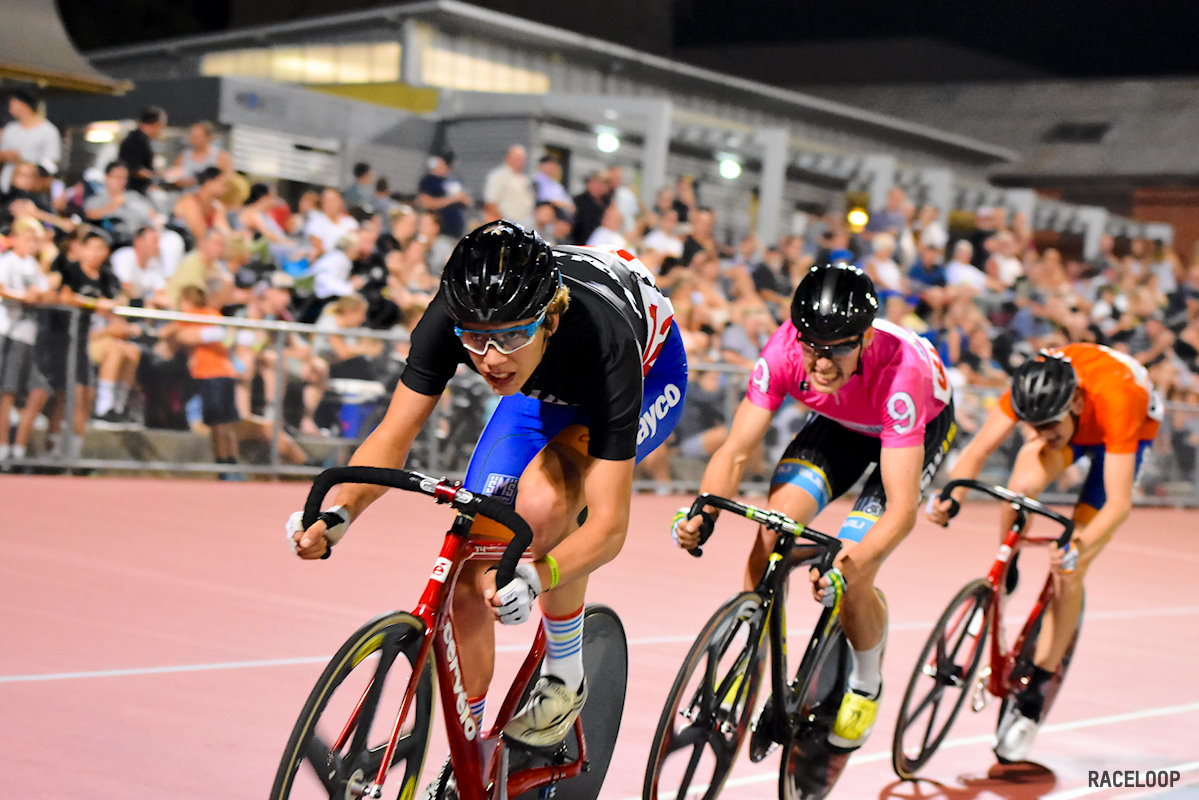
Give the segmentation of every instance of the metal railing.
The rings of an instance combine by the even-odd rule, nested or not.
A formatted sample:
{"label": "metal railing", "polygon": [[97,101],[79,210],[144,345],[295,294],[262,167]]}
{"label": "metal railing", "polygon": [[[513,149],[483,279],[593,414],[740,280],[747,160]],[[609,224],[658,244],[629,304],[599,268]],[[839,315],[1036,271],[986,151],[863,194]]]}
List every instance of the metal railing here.
{"label": "metal railing", "polygon": [[[289,375],[285,352],[293,335],[310,342],[331,332],[309,324],[198,315],[125,307],[114,309],[114,315],[144,322],[151,333],[157,323],[189,322],[264,333],[274,354],[274,398],[265,410],[266,448],[236,464],[223,464],[200,457],[156,458],[154,447],[92,448],[73,458],[71,421],[77,403],[75,366],[78,348],[86,345],[76,339],[79,307],[68,307],[71,315],[62,453],[46,454],[44,444],[38,455],[8,461],[8,465],[38,470],[85,470],[177,474],[210,473],[243,473],[270,476],[311,476],[328,466],[344,463],[382,414],[390,395],[385,393],[371,405],[366,426],[350,435],[305,435],[285,432],[285,398]],[[653,477],[639,468],[635,489],[686,494],[695,491],[710,453],[698,451],[695,438],[716,427],[729,425],[746,389],[748,369],[723,363],[692,362],[687,403],[707,402],[707,414],[687,415],[669,444],[669,478]],[[459,370],[410,453],[408,467],[460,478],[496,399],[479,376],[465,368]],[[1168,403],[1162,429],[1141,470],[1136,501],[1142,504],[1199,506],[1196,466],[1199,461],[1199,405]],[[748,472],[743,491],[766,492],[770,471],[802,422],[803,410],[788,402],[776,415],[759,464]],[[998,390],[969,387],[957,393],[960,447],[983,420],[999,394]],[[93,421],[88,427],[88,442],[103,444],[105,439],[131,441],[160,434],[158,429],[138,423],[113,427]],[[999,483],[1006,482],[1020,442],[1018,433],[986,463],[981,477]],[[407,337],[402,333],[356,328],[332,335],[383,340],[392,347]],[[1052,503],[1073,499],[1077,474],[1070,472],[1044,495]],[[378,361],[381,382],[394,382],[405,363],[392,350]],[[289,434],[310,459],[307,465],[283,463],[281,440]],[[160,435],[190,437],[192,454],[203,451],[205,439],[198,433],[176,431]],[[946,481],[955,455],[952,451],[937,480]],[[694,391],[703,381],[719,383],[719,391]],[[327,391],[325,401],[335,406],[341,399],[335,390]],[[706,421],[704,430],[685,429],[699,417]]]}

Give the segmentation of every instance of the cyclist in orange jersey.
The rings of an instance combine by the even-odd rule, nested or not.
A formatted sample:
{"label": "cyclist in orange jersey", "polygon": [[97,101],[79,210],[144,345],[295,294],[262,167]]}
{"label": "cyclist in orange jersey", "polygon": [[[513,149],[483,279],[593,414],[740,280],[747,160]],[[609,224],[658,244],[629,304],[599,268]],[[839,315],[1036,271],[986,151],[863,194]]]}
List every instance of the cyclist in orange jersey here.
{"label": "cyclist in orange jersey", "polygon": [[[1055,599],[1046,618],[1046,633],[1038,638],[1033,675],[998,728],[995,752],[1003,761],[1025,760],[1039,724],[1045,691],[1059,665],[1081,614],[1084,580],[1087,569],[1131,511],[1134,481],[1144,453],[1157,434],[1162,409],[1145,368],[1126,354],[1095,344],[1073,344],[1042,352],[1015,371],[1010,388],[957,460],[949,479],[976,478],[987,459],[1022,421],[1025,441],[1018,454],[1007,486],[1034,499],[1077,459],[1087,455],[1092,462],[1073,514],[1076,525],[1072,543],[1064,552],[1053,546],[1050,565],[1058,577]],[[928,518],[945,526],[953,503],[934,498],[927,507]],[[1008,569],[1007,592],[1014,590],[1017,574],[1014,561]],[[1015,512],[1009,509],[1003,513],[1001,534],[1007,530]],[[953,493],[959,502],[967,492],[964,488]]]}

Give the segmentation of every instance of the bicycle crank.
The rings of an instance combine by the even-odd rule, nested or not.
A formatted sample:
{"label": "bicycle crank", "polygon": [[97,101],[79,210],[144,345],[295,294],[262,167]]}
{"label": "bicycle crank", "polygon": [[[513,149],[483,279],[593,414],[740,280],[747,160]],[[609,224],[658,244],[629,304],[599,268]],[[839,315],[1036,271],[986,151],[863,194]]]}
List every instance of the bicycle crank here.
{"label": "bicycle crank", "polygon": [[985,707],[989,699],[989,694],[986,689],[986,687],[991,671],[991,667],[987,666],[980,671],[976,679],[974,688],[972,693],[971,708],[976,713],[982,711]]}

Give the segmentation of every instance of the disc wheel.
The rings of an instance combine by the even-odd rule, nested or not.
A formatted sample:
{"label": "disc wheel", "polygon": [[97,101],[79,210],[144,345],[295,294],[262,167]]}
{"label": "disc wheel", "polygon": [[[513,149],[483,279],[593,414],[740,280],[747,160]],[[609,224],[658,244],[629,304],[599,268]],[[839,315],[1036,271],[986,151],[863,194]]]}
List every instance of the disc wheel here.
{"label": "disc wheel", "polygon": [[[433,697],[431,671],[427,662],[418,675],[413,672],[425,625],[407,612],[389,612],[365,624],[341,646],[312,690],[288,740],[271,792],[271,800],[322,798],[341,800],[360,796],[360,787],[375,780],[405,691],[411,681],[416,682],[412,704],[401,730],[389,769],[388,786],[399,786],[396,796],[412,797],[426,753],[432,715]],[[339,737],[345,741],[334,749]]]}
{"label": "disc wheel", "polygon": [[[786,707],[791,731],[782,754],[778,789],[780,800],[817,800],[828,794],[843,769],[851,751],[840,750],[829,743],[828,739],[839,710],[851,666],[848,642],[839,624],[834,622],[814,652],[810,652],[801,664],[791,685]],[[827,624],[826,618],[822,616],[819,626]]]}

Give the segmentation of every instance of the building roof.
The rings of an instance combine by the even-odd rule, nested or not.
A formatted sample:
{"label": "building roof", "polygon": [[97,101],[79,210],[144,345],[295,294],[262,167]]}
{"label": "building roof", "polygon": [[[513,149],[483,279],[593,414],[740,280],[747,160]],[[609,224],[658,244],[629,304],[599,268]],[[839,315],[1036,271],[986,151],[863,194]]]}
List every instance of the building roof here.
{"label": "building roof", "polygon": [[683,91],[703,91],[745,104],[755,103],[781,109],[798,120],[837,125],[846,131],[923,146],[978,163],[1004,162],[1019,158],[1016,152],[980,139],[812,95],[739,78],[678,62],[617,44],[452,0],[428,1],[339,14],[97,51],[88,54],[98,63],[115,66],[142,58],[185,54],[249,46],[254,47],[344,37],[352,30],[398,30],[406,19],[420,19],[448,31],[473,34],[482,38],[565,52],[578,60],[600,63],[629,78],[640,78]]}
{"label": "building roof", "polygon": [[1004,183],[1026,182],[1030,184],[1129,181],[1143,185],[1192,179],[1199,174],[1199,149],[1194,146],[1199,126],[1199,79],[1107,79],[1010,83],[944,83],[934,84],[806,87],[809,92],[860,105],[970,137],[979,136],[1020,153],[1020,157],[991,171],[992,179]]}
{"label": "building roof", "polygon": [[98,71],[77,51],[66,33],[54,3],[43,0],[5,0],[3,22],[0,26],[0,77],[88,92],[121,93],[133,85],[127,81],[116,80]]}

